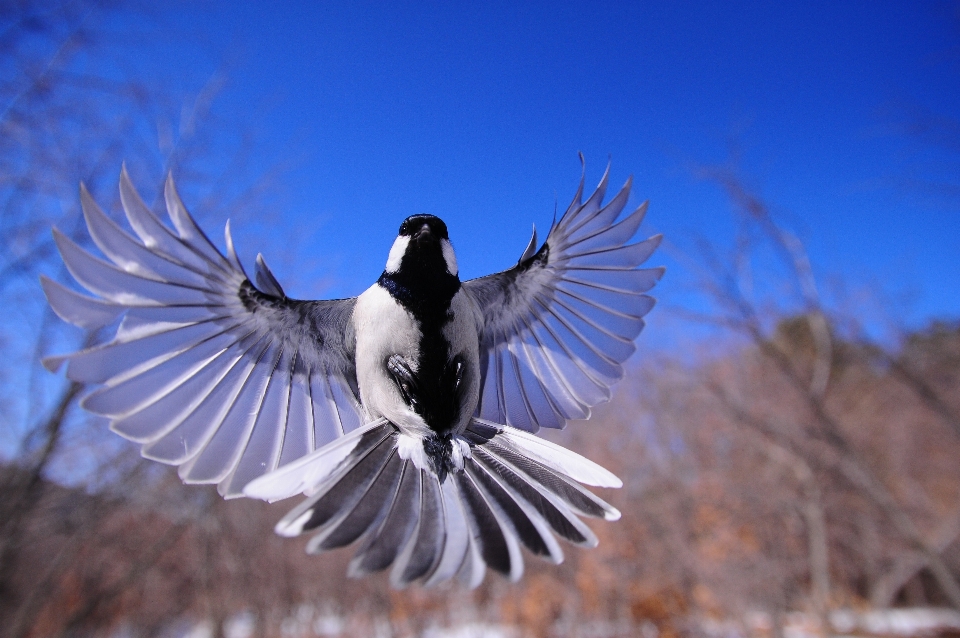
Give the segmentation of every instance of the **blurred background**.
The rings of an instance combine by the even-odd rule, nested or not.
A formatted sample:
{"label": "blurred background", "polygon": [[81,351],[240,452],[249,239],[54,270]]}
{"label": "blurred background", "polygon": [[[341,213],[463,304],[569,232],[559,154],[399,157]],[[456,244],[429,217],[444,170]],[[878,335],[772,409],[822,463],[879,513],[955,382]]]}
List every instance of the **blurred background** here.
{"label": "blurred background", "polygon": [[[391,3],[131,2],[120,0],[0,0],[0,633],[2,637],[83,636],[497,636],[783,637],[960,633],[960,13],[956,2]],[[544,236],[556,211],[564,211],[584,170],[589,190],[610,162],[611,189],[634,175],[632,206],[652,201],[641,235],[666,234],[651,263],[669,268],[655,293],[659,300],[613,399],[590,420],[547,435],[617,472],[625,487],[602,494],[625,514],[618,523],[592,523],[601,545],[588,551],[567,546],[565,564],[555,568],[528,556],[528,572],[516,585],[490,574],[481,587],[391,590],[386,578],[346,579],[350,550],[307,558],[304,539],[279,539],[271,528],[290,505],[220,500],[213,488],[182,487],[173,469],[150,463],[77,405],[84,389],[40,368],[39,358],[97,340],[57,320],[43,301],[38,274],[69,281],[51,240],[52,225],[90,247],[79,209],[80,181],[120,220],[117,179],[123,161],[147,202],[155,202],[165,174],[172,171],[188,206],[213,238],[229,217],[245,264],[261,250],[291,297],[356,296],[378,277],[400,221],[412,213],[434,213],[447,221],[465,279],[510,267],[522,253],[534,222]]]}

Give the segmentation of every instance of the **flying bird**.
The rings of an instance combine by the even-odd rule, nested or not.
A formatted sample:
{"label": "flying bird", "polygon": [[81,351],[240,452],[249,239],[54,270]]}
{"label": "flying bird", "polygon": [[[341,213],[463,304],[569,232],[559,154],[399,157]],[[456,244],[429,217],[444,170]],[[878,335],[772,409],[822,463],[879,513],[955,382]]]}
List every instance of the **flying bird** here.
{"label": "flying bird", "polygon": [[536,230],[515,266],[497,274],[462,282],[447,226],[439,217],[419,213],[403,221],[378,281],[356,298],[305,302],[288,297],[260,254],[251,279],[236,255],[227,221],[225,256],[206,236],[185,208],[169,176],[164,193],[172,229],[145,206],[123,168],[119,192],[132,235],[103,213],[82,184],[79,194],[89,234],[107,259],[94,256],[54,228],[54,238],[69,272],[94,298],[42,276],[41,284],[53,310],[66,321],[90,330],[117,326],[111,340],[87,349],[43,360],[52,372],[66,364],[69,379],[98,386],[81,401],[86,410],[109,418],[112,431],[140,445],[143,457],[176,466],[185,483],[215,483],[224,498],[245,496],[274,501],[301,494],[307,497],[275,526],[283,537],[313,532],[307,551],[316,553],[359,542],[349,574],[362,575],[389,568],[392,585],[435,584],[455,577],[472,587],[480,584],[488,567],[515,581],[524,571],[520,546],[557,564],[564,558],[557,536],[580,546],[596,546],[597,538],[579,517],[618,519],[621,513],[582,486],[621,487],[621,481],[606,469],[534,434],[541,428],[562,428],[569,419],[589,419],[591,408],[609,399],[654,300],[645,294],[661,278],[663,268],[639,269],[659,244],[660,236],[632,243],[648,204],[620,217],[629,197],[631,180],[605,205],[609,168],[594,193],[583,202],[583,178],[570,206],[538,247]]}

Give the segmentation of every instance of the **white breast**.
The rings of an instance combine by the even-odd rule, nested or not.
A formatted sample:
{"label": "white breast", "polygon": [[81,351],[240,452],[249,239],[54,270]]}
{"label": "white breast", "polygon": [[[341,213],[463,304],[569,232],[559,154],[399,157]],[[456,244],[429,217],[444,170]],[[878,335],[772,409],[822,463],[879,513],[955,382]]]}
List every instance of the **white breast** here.
{"label": "white breast", "polygon": [[396,425],[416,430],[427,428],[422,419],[405,404],[384,364],[391,354],[399,354],[411,362],[416,362],[420,335],[419,327],[412,316],[378,284],[374,284],[358,297],[353,316],[356,339],[355,355],[361,402],[370,420],[385,417]]}

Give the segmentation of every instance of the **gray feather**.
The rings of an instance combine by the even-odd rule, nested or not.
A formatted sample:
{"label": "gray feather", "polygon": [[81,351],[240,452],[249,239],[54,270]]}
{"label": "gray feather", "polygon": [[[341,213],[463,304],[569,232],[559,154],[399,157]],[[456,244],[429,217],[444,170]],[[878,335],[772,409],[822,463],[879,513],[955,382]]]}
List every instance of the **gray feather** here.
{"label": "gray feather", "polygon": [[[80,199],[90,235],[109,261],[92,255],[55,229],[53,237],[72,276],[100,299],[81,296],[45,278],[41,282],[53,308],[63,318],[85,328],[104,327],[126,313],[113,340],[82,351],[44,359],[52,370],[67,362],[67,376],[81,382],[107,384],[83,401],[86,408],[111,417],[113,431],[143,444],[143,456],[181,467],[180,475],[190,482],[217,482],[221,494],[239,496],[245,483],[362,425],[354,363],[351,318],[356,299],[309,302],[288,299],[262,259],[258,259],[256,277],[260,290],[248,281],[228,239],[230,259],[223,256],[190,216],[169,177],[165,186],[167,210],[176,232],[163,223],[144,205],[123,168],[120,181],[121,200],[135,237],[106,216],[83,186]],[[263,361],[266,370],[254,369]]]}
{"label": "gray feather", "polygon": [[403,464],[401,477],[388,513],[376,532],[367,537],[364,543],[358,550],[350,565],[349,573],[354,576],[375,572],[388,568],[395,560],[415,529],[420,506],[420,473],[410,461]]}
{"label": "gray feather", "polygon": [[419,520],[416,534],[411,537],[402,558],[397,564],[391,576],[392,582],[397,586],[406,585],[428,574],[438,561],[442,550],[443,527],[442,504],[438,479],[434,474],[426,470],[421,470],[421,491]]}
{"label": "gray feather", "polygon": [[514,269],[463,283],[466,290],[472,295],[482,313],[481,352],[481,400],[476,415],[535,433],[541,427],[562,428],[567,420],[588,418],[592,407],[609,399],[611,386],[624,376],[621,364],[635,351],[634,340],[644,325],[642,317],[652,308],[652,299],[642,295],[662,276],[662,269],[637,270],[659,244],[659,237],[629,245],[644,218],[646,203],[616,223],[629,197],[631,179],[606,206],[601,205],[608,183],[609,165],[595,192],[582,204],[583,180],[562,219],[552,226],[545,242],[536,252],[529,244]]}
{"label": "gray feather", "polygon": [[258,253],[256,260],[256,284],[260,290],[270,295],[281,298],[285,298],[282,288],[263,258],[262,254]]}

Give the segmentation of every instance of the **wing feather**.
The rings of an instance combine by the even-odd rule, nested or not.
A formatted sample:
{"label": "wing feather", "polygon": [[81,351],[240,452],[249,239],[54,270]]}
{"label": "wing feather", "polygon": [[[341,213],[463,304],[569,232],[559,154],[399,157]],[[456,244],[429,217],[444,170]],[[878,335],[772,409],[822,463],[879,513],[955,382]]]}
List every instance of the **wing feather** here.
{"label": "wing feather", "polygon": [[121,170],[120,185],[121,202],[128,221],[144,245],[156,254],[161,255],[175,262],[184,264],[197,272],[212,274],[229,274],[230,270],[224,271],[215,264],[200,256],[197,251],[178,237],[154,215],[144,203],[134,187],[124,166]]}
{"label": "wing feather", "polygon": [[[648,202],[644,202],[633,212],[620,221],[612,225],[603,225],[584,236],[579,238],[572,238],[565,248],[575,247],[579,251],[583,253],[612,249],[625,244],[636,234],[645,216],[648,206]],[[608,206],[613,211],[619,205],[621,210],[623,205],[614,199]],[[617,198],[622,196],[630,191],[621,191]]]}
{"label": "wing feather", "polygon": [[164,186],[164,196],[168,214],[181,239],[213,265],[222,269],[227,272],[231,271],[233,267],[220,252],[196,223],[185,207],[176,189],[173,178],[172,173],[169,173]]}
{"label": "wing feather", "polygon": [[58,230],[53,229],[54,240],[69,272],[85,288],[109,301],[128,306],[151,305],[203,305],[207,300],[203,289],[182,284],[157,281],[127,272],[105,261],[91,255]]}
{"label": "wing feather", "polygon": [[314,429],[315,445],[319,447],[343,435],[346,431],[340,420],[332,390],[325,375],[312,374],[310,382],[310,389],[312,401],[312,409],[314,420]]}
{"label": "wing feather", "polygon": [[52,280],[42,274],[40,278],[42,288],[53,310],[61,319],[85,329],[97,329],[113,323],[124,311],[124,307],[97,299],[81,295]]}
{"label": "wing feather", "polygon": [[147,369],[140,373],[106,385],[86,396],[81,403],[82,407],[91,412],[105,416],[120,417],[137,411],[150,404],[185,383],[190,383],[202,368],[217,364],[219,358],[236,339],[225,332],[219,332],[194,346],[175,355]]}
{"label": "wing feather", "polygon": [[113,431],[135,442],[145,444],[155,441],[176,427],[189,415],[195,411],[203,409],[202,418],[210,419],[220,411],[226,411],[232,403],[256,362],[268,344],[264,339],[235,343],[199,371],[176,386],[170,392],[145,400],[128,414],[114,418],[110,426]]}
{"label": "wing feather", "polygon": [[96,298],[80,295],[44,277],[41,282],[53,309],[64,319],[85,328],[104,327],[123,317],[113,339],[79,352],[47,358],[44,364],[55,370],[65,361],[69,379],[101,385],[82,402],[87,409],[111,417],[112,430],[143,445],[143,456],[180,467],[181,477],[190,482],[214,482],[226,497],[240,496],[245,483],[362,426],[363,416],[356,389],[351,318],[355,299],[310,302],[288,299],[260,256],[256,271],[261,290],[249,281],[236,257],[227,224],[228,258],[220,252],[186,210],[170,176],[163,189],[172,230],[144,205],[123,168],[120,179],[121,200],[132,235],[107,216],[81,185],[81,204],[90,235],[106,259],[94,256],[55,229],[54,238],[70,274]]}
{"label": "wing feather", "polygon": [[282,450],[278,461],[279,465],[284,465],[308,454],[315,448],[314,429],[314,423],[309,381],[307,377],[309,370],[298,352],[295,358],[288,385],[287,410],[286,421],[283,425],[284,437]]}
{"label": "wing feather", "polygon": [[269,344],[257,360],[243,362],[248,372],[233,401],[228,404],[222,420],[210,420],[205,410],[195,410],[188,413],[175,429],[147,445],[141,451],[146,458],[174,465],[179,465],[199,455],[198,463],[210,468],[211,474],[221,480],[228,474],[237,451],[244,448],[253,428],[265,395],[273,369],[279,360],[280,350],[275,344]]}
{"label": "wing feather", "polygon": [[522,348],[521,358],[525,357],[532,367],[531,372],[542,385],[544,394],[560,418],[567,420],[571,419],[586,418],[588,412],[586,406],[577,398],[577,394],[570,386],[570,379],[561,372],[561,368],[556,359],[558,353],[549,349],[536,330],[531,327],[528,321],[524,320],[524,326],[518,333],[517,347]]}
{"label": "wing feather", "polygon": [[526,328],[539,345],[543,348],[542,353],[550,363],[550,369],[542,372],[545,378],[551,371],[557,375],[555,381],[569,392],[583,408],[580,415],[572,418],[588,419],[590,412],[589,407],[609,399],[609,389],[591,375],[581,358],[574,355],[570,345],[564,343],[547,322],[537,322],[526,320]]}
{"label": "wing feather", "polygon": [[571,324],[570,320],[557,304],[552,304],[542,318],[543,325],[553,334],[555,340],[564,345],[567,354],[572,360],[580,365],[586,375],[590,376],[601,389],[605,402],[610,396],[610,386],[622,376],[622,369],[594,344],[582,335],[583,327],[578,328]]}
{"label": "wing feather", "polygon": [[528,352],[523,339],[517,339],[512,344],[510,362],[519,385],[520,394],[527,412],[535,428],[545,427],[558,428],[563,426],[563,420],[546,391],[545,385],[540,382],[534,371],[537,357]]}
{"label": "wing feather", "polygon": [[129,333],[111,343],[81,351],[69,358],[67,374],[72,380],[90,383],[105,383],[122,379],[149,366],[157,365],[188,349],[195,347],[222,333],[219,326],[212,322],[204,321],[186,325],[176,324],[138,338],[131,338]]}
{"label": "wing feather", "polygon": [[249,437],[244,446],[237,446],[237,450],[231,459],[235,459],[229,482],[226,487],[226,492],[241,492],[246,483],[277,468],[284,441],[289,407],[290,385],[292,378],[292,369],[296,354],[291,355],[286,351],[282,351],[270,375],[262,401],[256,412],[256,419]]}
{"label": "wing feather", "polygon": [[582,173],[580,185],[573,201],[558,224],[564,231],[563,237],[572,237],[574,233],[592,220],[599,212],[608,186],[610,166],[608,164],[597,187],[585,203],[581,203],[585,173]]}
{"label": "wing feather", "polygon": [[516,359],[507,346],[500,350],[500,372],[503,390],[505,420],[516,427],[533,431],[539,428],[536,418],[529,407],[529,403],[524,391]]}
{"label": "wing feather", "polygon": [[111,261],[126,272],[163,283],[165,282],[200,288],[205,286],[205,274],[197,272],[182,264],[170,260],[163,255],[155,253],[132,237],[104,213],[96,203],[84,185],[81,183],[81,205],[87,227],[94,242]]}
{"label": "wing feather", "polygon": [[[609,179],[609,165],[594,193],[582,204],[583,178],[567,211],[552,227],[544,243],[535,253],[529,245],[515,267],[502,273],[465,282],[465,289],[473,296],[481,316],[481,401],[476,412],[477,416],[533,432],[542,427],[563,427],[570,418],[587,418],[592,407],[610,398],[610,387],[623,376],[622,364],[636,349],[634,341],[644,326],[643,318],[652,307],[653,299],[642,294],[650,289],[662,275],[663,269],[639,269],[660,243],[659,236],[630,244],[648,210],[646,202],[617,222],[629,198],[632,179],[606,204],[602,205]],[[518,400],[516,393],[521,392],[525,400]]]}

